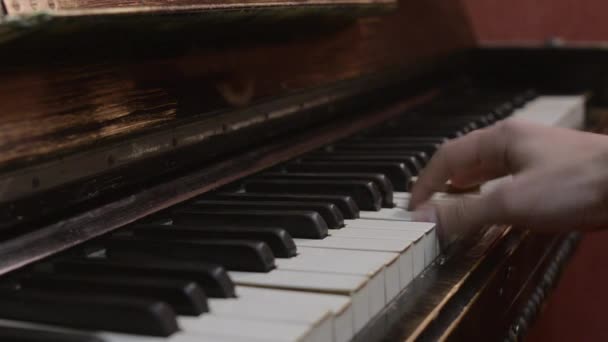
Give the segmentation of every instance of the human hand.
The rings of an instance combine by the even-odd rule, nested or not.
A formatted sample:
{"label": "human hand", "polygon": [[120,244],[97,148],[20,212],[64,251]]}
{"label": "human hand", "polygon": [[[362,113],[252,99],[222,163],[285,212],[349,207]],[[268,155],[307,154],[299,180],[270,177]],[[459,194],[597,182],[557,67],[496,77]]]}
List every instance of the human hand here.
{"label": "human hand", "polygon": [[[442,236],[463,235],[488,224],[512,224],[537,230],[553,231],[571,229],[591,230],[608,226],[608,137],[601,135],[560,128],[542,126],[515,119],[509,119],[446,143],[439,149],[419,176],[412,190],[409,210],[415,210],[414,218],[438,222]],[[488,192],[472,196],[459,196],[452,201],[427,202],[433,193],[442,189],[449,179],[454,187],[470,187],[505,175],[513,175],[512,180],[500,184]]]}

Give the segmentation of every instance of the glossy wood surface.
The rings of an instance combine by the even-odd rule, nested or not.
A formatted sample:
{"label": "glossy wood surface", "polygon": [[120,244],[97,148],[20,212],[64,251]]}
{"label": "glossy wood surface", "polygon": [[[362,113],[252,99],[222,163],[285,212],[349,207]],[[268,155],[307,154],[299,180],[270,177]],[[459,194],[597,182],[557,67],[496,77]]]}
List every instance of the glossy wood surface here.
{"label": "glossy wood surface", "polygon": [[368,112],[348,118],[344,118],[298,134],[293,134],[280,140],[234,155],[224,156],[218,161],[203,168],[192,170],[187,174],[124,196],[107,204],[101,205],[37,229],[0,242],[0,275],[1,275],[111,231],[139,219],[244,177],[318,148],[399,115],[411,108],[431,100],[437,93],[429,92],[417,96],[406,98],[374,112]]}
{"label": "glossy wood surface", "polygon": [[[112,58],[111,44],[100,49],[95,46],[101,42],[85,39],[75,46],[57,42],[61,48],[48,47],[42,51],[27,47],[27,39],[21,39],[8,46],[23,48],[28,53],[16,60],[9,55],[0,58],[0,76],[3,81],[0,85],[0,170],[21,163],[28,164],[79,148],[89,147],[111,138],[126,136],[176,120],[214,115],[223,110],[324,85],[422,61],[429,58],[472,46],[474,41],[462,7],[459,2],[434,0],[428,1],[402,0],[398,11],[390,15],[361,19],[335,30],[318,35],[284,33],[270,40],[268,35],[282,28],[278,25],[264,34],[247,37],[246,26],[234,27],[234,43],[190,36],[178,49],[160,51],[149,46],[134,47],[116,60]],[[130,46],[128,39],[115,41],[121,47]],[[300,28],[315,27],[314,20]],[[86,55],[87,50],[101,53]]]}
{"label": "glossy wood surface", "polygon": [[32,13],[39,11],[46,11],[66,15],[87,15],[105,13],[112,14],[127,13],[171,12],[182,11],[195,13],[202,11],[227,10],[239,10],[260,7],[290,7],[295,8],[309,6],[361,6],[394,4],[396,0],[265,0],[173,0],[169,1],[157,0],[30,0],[3,0],[5,6],[9,15],[20,15]]}

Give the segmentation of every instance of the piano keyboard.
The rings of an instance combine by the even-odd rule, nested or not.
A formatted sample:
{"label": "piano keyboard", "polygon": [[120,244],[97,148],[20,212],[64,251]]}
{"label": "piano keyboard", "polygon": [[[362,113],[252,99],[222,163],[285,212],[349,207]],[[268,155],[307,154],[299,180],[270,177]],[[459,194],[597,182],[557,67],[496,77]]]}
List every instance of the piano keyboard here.
{"label": "piano keyboard", "polygon": [[[14,273],[0,284],[0,341],[142,342],[247,341],[352,341],[399,296],[407,294],[407,286],[434,262],[440,251],[434,223],[413,222],[407,208],[409,195],[406,191],[409,179],[418,173],[441,143],[512,115],[545,124],[581,127],[584,101],[581,96],[559,97],[535,97],[527,92],[507,95],[444,96],[434,102],[374,129],[246,179],[227,190],[207,194],[72,250]],[[450,200],[450,194],[436,194],[435,201]]]}

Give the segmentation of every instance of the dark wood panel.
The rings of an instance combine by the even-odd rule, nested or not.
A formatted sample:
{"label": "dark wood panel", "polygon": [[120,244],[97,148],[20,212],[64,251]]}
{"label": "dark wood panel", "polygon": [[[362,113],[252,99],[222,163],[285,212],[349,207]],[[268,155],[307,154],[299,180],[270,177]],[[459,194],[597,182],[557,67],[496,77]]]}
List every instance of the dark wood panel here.
{"label": "dark wood panel", "polygon": [[[26,50],[28,39],[22,39],[12,45],[28,51],[16,61],[10,57],[20,53],[4,54],[0,69],[0,86],[0,168],[19,161],[31,163],[41,158],[96,144],[108,139],[132,134],[182,118],[215,115],[219,111],[339,81],[411,64],[472,46],[474,41],[461,5],[455,1],[424,1],[402,0],[396,13],[381,17],[360,19],[345,27],[319,35],[284,34],[275,39],[267,39],[282,28],[278,25],[264,35],[247,36],[246,26],[239,27],[241,38],[209,42],[193,36],[179,36],[183,43],[177,48],[166,51],[165,46],[141,46],[146,52],[142,53],[134,47],[118,59],[114,59],[113,45],[103,46],[101,57],[86,55],[87,50],[95,50],[100,41],[87,39],[72,45],[64,41],[40,51],[31,46]],[[124,31],[113,36],[120,47],[121,36],[128,36]],[[316,21],[303,23],[303,28],[316,26]],[[84,52],[83,58],[70,58]],[[154,57],[157,50],[162,57]]]}
{"label": "dark wood panel", "polygon": [[168,12],[183,11],[192,12],[222,10],[239,10],[258,7],[289,7],[295,10],[300,7],[311,6],[358,6],[381,5],[393,5],[396,0],[272,0],[168,0],[50,0],[2,0],[10,15],[21,15],[43,10],[61,14],[77,15],[107,13],[113,14],[129,12],[144,13],[158,11]]}
{"label": "dark wood panel", "polygon": [[351,118],[343,118],[308,131],[293,135],[236,155],[228,156],[203,168],[192,170],[187,174],[125,195],[116,200],[70,216],[19,236],[0,243],[0,275],[71,247],[169,207],[187,200],[216,188],[328,144],[402,114],[409,109],[431,100],[437,92],[428,92],[417,96],[402,99],[385,108],[373,112],[359,113]]}
{"label": "dark wood panel", "polygon": [[460,242],[445,256],[441,258],[408,288],[408,295],[399,304],[400,318],[392,323],[388,334],[384,337],[383,341],[434,341],[438,340],[461,341],[479,340],[496,341],[505,338],[509,329],[520,317],[522,308],[527,304],[532,292],[537,289],[546,272],[547,266],[556,259],[563,243],[570,242],[570,237],[565,234],[550,236],[535,235],[525,231],[502,227],[494,227],[485,233]]}

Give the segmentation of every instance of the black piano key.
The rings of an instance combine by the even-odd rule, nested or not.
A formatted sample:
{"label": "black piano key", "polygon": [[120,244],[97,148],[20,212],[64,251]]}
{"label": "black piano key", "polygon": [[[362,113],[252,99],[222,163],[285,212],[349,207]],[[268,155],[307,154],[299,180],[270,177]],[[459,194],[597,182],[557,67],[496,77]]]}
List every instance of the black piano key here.
{"label": "black piano key", "polygon": [[322,239],[328,235],[328,227],[324,220],[317,212],[311,211],[264,210],[202,210],[188,207],[171,212],[174,224],[179,225],[211,226],[216,225],[231,225],[249,227],[279,227],[284,229],[293,237],[299,238]]}
{"label": "black piano key", "polygon": [[198,315],[209,311],[206,296],[202,289],[193,281],[140,277],[117,275],[111,276],[72,275],[45,273],[36,273],[19,279],[20,287],[26,289],[35,289],[45,291],[57,291],[84,294],[95,296],[99,294],[106,295],[121,295],[151,299],[157,299],[170,304],[177,313],[184,315]]}
{"label": "black piano key", "polygon": [[235,285],[229,277],[224,268],[218,265],[199,262],[193,262],[181,260],[175,260],[156,258],[152,262],[146,263],[136,260],[79,259],[69,260],[61,260],[55,261],[52,265],[55,272],[63,274],[82,274],[100,276],[106,275],[113,276],[130,276],[145,277],[154,279],[159,278],[187,280],[196,282],[205,292],[209,297],[226,298],[235,297]]}
{"label": "black piano key", "polygon": [[355,157],[373,156],[373,159],[377,160],[379,158],[406,163],[406,165],[410,166],[417,172],[426,165],[431,156],[422,151],[403,150],[397,149],[393,150],[375,149],[363,149],[357,150],[341,149],[337,149],[333,151],[321,153],[310,154],[309,157],[340,156],[350,157],[357,156]]}
{"label": "black piano key", "polygon": [[253,179],[245,182],[244,184],[246,191],[256,192],[279,193],[329,194],[335,194],[348,195],[352,197],[360,208],[364,210],[380,210],[382,203],[382,197],[380,192],[373,182],[369,181],[361,181],[355,180],[351,181],[345,180],[333,180],[329,181],[319,180],[281,180],[259,179]]}
{"label": "black piano key", "polygon": [[333,162],[358,162],[362,163],[371,162],[396,162],[404,164],[412,174],[417,174],[422,168],[425,160],[420,161],[415,155],[396,154],[398,153],[391,154],[377,153],[363,154],[362,152],[356,153],[350,153],[334,152],[332,153],[312,154],[303,158],[302,161],[307,161],[314,162],[318,161]]}
{"label": "black piano key", "polygon": [[193,201],[189,203],[193,208],[205,210],[220,210],[224,209],[229,210],[293,210],[314,211],[320,214],[325,221],[329,229],[337,229],[344,226],[344,219],[342,214],[336,206],[331,203],[307,202],[288,202],[270,201],[266,202],[241,200],[226,200],[203,199]]}
{"label": "black piano key", "polygon": [[413,127],[407,128],[403,125],[386,127],[381,130],[375,131],[371,134],[372,136],[393,137],[411,136],[414,137],[439,136],[445,139],[453,139],[461,136],[465,134],[462,130],[454,129],[439,129],[427,127]]}
{"label": "black piano key", "polygon": [[407,187],[413,174],[405,164],[397,162],[364,162],[342,161],[300,161],[285,165],[284,168],[289,172],[362,172],[379,173],[383,174],[390,180],[393,185],[395,190],[400,191],[407,191]]}
{"label": "black piano key", "polygon": [[438,136],[408,137],[389,137],[367,136],[359,136],[348,140],[345,142],[354,142],[377,143],[422,143],[434,145],[438,147],[449,140],[444,137]]}
{"label": "black piano key", "polygon": [[117,236],[105,240],[104,245],[106,249],[106,253],[110,259],[143,259],[147,256],[158,256],[183,260],[208,262],[219,264],[230,270],[254,272],[268,272],[275,268],[274,256],[268,246],[262,241],[236,240],[199,240],[193,241],[160,239],[152,237],[129,237]]}
{"label": "black piano key", "polygon": [[271,249],[275,257],[285,258],[294,257],[297,253],[297,248],[291,236],[283,228],[263,227],[216,226],[188,226],[140,225],[132,227],[132,231],[135,236],[157,237],[169,240],[173,239],[188,240],[215,239],[230,239],[251,240],[264,241]]}
{"label": "black piano key", "polygon": [[95,336],[78,333],[54,331],[42,329],[0,326],[0,341],[7,342],[104,342],[103,340]]}
{"label": "black piano key", "polygon": [[435,143],[415,142],[375,141],[371,141],[363,140],[339,143],[331,147],[331,150],[338,152],[341,151],[354,151],[367,150],[390,151],[410,151],[410,154],[415,155],[422,159],[428,159],[437,149],[440,145]]}
{"label": "black piano key", "polygon": [[5,319],[61,325],[74,328],[122,332],[141,335],[158,336],[166,337],[178,331],[177,319],[171,307],[161,301],[115,296],[68,294],[35,290],[19,290],[17,291],[0,291],[0,318]]}
{"label": "black piano key", "polygon": [[352,197],[345,195],[330,195],[287,194],[257,193],[247,192],[245,193],[223,193],[213,194],[211,198],[223,200],[239,200],[241,199],[251,201],[273,201],[296,202],[309,202],[332,203],[341,211],[343,217],[347,219],[355,219],[359,217],[359,209]]}
{"label": "black piano key", "polygon": [[256,179],[292,179],[296,180],[300,179],[304,180],[308,179],[319,180],[361,180],[372,181],[380,191],[383,197],[383,206],[388,207],[394,207],[393,196],[393,186],[389,179],[382,174],[378,173],[328,173],[310,172],[306,173],[296,172],[271,172],[265,173],[256,176]]}

